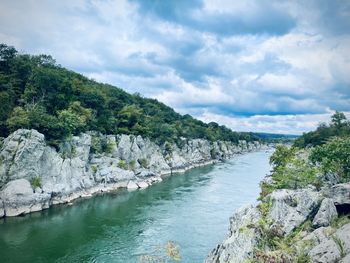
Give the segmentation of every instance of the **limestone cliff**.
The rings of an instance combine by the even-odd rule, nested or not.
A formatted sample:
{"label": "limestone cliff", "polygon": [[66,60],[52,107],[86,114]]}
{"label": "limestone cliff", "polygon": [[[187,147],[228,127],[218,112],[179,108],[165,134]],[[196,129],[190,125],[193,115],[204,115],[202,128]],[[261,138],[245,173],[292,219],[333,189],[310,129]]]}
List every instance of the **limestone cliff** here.
{"label": "limestone cliff", "polygon": [[[227,238],[215,248],[211,252],[205,261],[207,263],[272,262],[281,263],[294,262],[345,263],[350,262],[350,183],[337,184],[326,186],[319,190],[312,187],[292,190],[282,189],[273,191],[263,202],[259,202],[256,206],[248,206],[237,211],[230,220],[230,225]],[[271,180],[271,177],[266,182]]]}
{"label": "limestone cliff", "polygon": [[173,172],[181,172],[194,167],[215,162],[222,159],[229,158],[241,152],[253,150],[261,146],[258,142],[249,143],[242,141],[237,145],[225,141],[211,142],[201,139],[195,139],[191,140],[183,139],[179,145],[167,143],[160,146],[147,139],[140,136],[124,135],[104,135],[92,132],[73,137],[60,144],[58,151],[46,143],[44,135],[34,130],[19,129],[3,140],[0,155],[0,216],[15,216],[47,208],[51,205],[69,202],[76,198],[90,196],[95,193],[103,191],[110,191],[121,187],[136,188],[144,188],[153,183],[161,181],[161,175],[169,174]]}

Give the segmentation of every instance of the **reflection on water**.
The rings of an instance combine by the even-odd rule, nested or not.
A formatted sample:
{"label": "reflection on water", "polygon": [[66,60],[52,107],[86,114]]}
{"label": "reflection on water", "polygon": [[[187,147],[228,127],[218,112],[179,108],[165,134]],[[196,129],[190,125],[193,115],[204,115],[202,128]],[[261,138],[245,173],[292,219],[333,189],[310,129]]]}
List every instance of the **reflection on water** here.
{"label": "reflection on water", "polygon": [[90,199],[77,201],[73,206],[57,206],[41,212],[31,214],[23,217],[0,219],[0,257],[2,262],[138,262],[138,257],[151,251],[170,240],[180,244],[183,262],[201,262],[212,248],[224,238],[228,225],[228,219],[233,210],[244,204],[255,201],[259,191],[258,183],[269,170],[268,159],[269,153],[260,152],[246,154],[224,163],[195,169],[180,175],[165,178],[163,182],[146,189],[130,192],[122,190],[112,194],[101,195]]}

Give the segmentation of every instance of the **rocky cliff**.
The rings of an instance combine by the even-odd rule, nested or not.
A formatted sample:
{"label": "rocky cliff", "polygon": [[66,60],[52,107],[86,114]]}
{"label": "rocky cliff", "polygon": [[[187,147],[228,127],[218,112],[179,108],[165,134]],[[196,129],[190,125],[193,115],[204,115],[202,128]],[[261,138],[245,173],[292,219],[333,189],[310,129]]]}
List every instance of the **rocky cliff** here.
{"label": "rocky cliff", "polygon": [[225,141],[211,142],[201,139],[188,140],[183,138],[181,143],[175,144],[166,143],[160,146],[141,136],[123,135],[104,135],[92,132],[73,137],[60,144],[58,150],[48,145],[45,140],[44,135],[34,130],[19,129],[2,141],[0,156],[0,217],[7,216],[15,216],[41,210],[55,204],[66,203],[80,197],[88,197],[95,193],[114,190],[121,187],[126,187],[130,189],[143,188],[162,180],[160,176],[176,172],[181,172],[197,166],[213,163],[219,160],[231,157],[239,153],[256,149],[262,146],[257,142],[249,143],[242,141],[237,145]]}
{"label": "rocky cliff", "polygon": [[[346,263],[350,262],[350,183],[336,183],[327,185],[319,189],[311,186],[299,189],[281,189],[273,191],[255,206],[251,205],[240,209],[230,218],[230,225],[227,237],[223,242],[213,249],[205,261],[207,263],[260,262],[278,262],[282,263],[293,262]],[[264,180],[265,184],[271,183],[272,178],[268,177]]]}

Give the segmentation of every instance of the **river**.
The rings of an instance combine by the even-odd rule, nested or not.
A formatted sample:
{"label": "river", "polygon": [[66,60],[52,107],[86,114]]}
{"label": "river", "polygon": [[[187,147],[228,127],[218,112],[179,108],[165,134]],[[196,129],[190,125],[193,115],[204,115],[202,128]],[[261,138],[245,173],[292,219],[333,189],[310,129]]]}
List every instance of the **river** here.
{"label": "river", "polygon": [[182,258],[181,262],[188,263],[202,262],[211,249],[224,239],[229,225],[229,218],[235,210],[243,205],[254,202],[259,194],[259,182],[270,170],[268,159],[271,152],[260,151],[244,154],[222,163],[193,169],[185,173],[164,178],[163,182],[152,186],[146,189],[130,192],[123,190],[75,202],[72,206],[58,206],[22,217],[0,219],[0,262],[9,262],[116,262],[121,263],[140,262],[140,256],[144,255],[161,257],[165,256],[164,248],[168,241],[177,243]]}

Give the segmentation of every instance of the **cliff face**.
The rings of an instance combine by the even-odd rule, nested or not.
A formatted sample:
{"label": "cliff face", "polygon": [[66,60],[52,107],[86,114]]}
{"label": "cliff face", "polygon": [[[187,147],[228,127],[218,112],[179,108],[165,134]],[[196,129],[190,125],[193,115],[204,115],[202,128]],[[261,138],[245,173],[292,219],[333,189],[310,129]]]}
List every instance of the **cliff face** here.
{"label": "cliff face", "polygon": [[0,154],[0,216],[14,216],[44,209],[54,204],[65,203],[77,198],[90,196],[94,193],[113,190],[123,186],[130,189],[143,188],[162,180],[161,175],[168,174],[172,172],[181,172],[194,167],[215,162],[221,159],[229,158],[241,152],[253,150],[260,147],[259,143],[248,143],[241,141],[238,145],[228,142],[219,141],[214,143],[200,139],[189,140],[183,139],[180,145],[166,143],[165,145],[159,146],[147,139],[140,136],[122,135],[110,135],[106,136],[92,132],[73,137],[61,144],[58,151],[46,144],[44,136],[35,130],[29,130],[19,129],[3,141]]}
{"label": "cliff face", "polygon": [[292,190],[282,189],[273,191],[264,201],[255,206],[248,206],[237,211],[230,220],[230,225],[227,238],[212,251],[205,261],[206,263],[261,262],[314,262],[331,263],[340,262],[345,263],[350,261],[350,183],[327,185],[318,191],[313,187]]}

